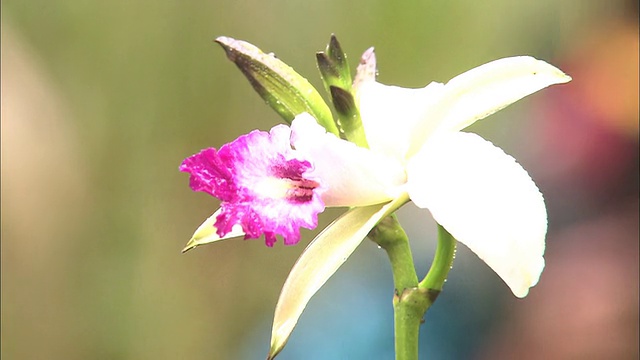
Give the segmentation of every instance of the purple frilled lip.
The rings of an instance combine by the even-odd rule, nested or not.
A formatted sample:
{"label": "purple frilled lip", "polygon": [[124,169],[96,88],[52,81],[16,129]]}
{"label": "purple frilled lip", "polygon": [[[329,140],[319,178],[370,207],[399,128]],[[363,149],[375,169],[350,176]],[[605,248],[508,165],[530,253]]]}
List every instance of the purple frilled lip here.
{"label": "purple frilled lip", "polygon": [[245,233],[245,239],[255,239],[264,234],[266,245],[271,247],[276,241],[276,235],[282,236],[286,245],[296,244],[300,239],[300,227],[311,229],[316,228],[318,215],[325,207],[321,198],[322,188],[319,180],[310,178],[308,173],[312,168],[312,164],[303,158],[292,148],[290,143],[291,131],[289,127],[279,124],[268,132],[255,130],[218,149],[208,148],[185,159],[179,169],[190,174],[190,187],[195,191],[203,191],[221,200],[221,211],[216,220],[215,225],[218,235],[222,237],[231,231],[234,225],[240,225]]}

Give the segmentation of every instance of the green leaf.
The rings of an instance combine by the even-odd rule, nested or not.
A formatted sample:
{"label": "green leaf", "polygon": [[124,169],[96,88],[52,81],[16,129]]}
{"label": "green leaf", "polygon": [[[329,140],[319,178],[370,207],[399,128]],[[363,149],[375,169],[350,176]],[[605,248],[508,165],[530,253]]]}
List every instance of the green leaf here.
{"label": "green leaf", "polygon": [[339,135],[339,131],[331,115],[331,111],[318,92],[306,79],[297,73],[291,68],[272,54],[266,54],[252,44],[227,37],[217,37],[216,42],[222,46],[228,57],[242,72],[256,91],[286,122],[290,123],[298,115],[305,112],[309,113],[329,132]]}
{"label": "green leaf", "polygon": [[403,196],[388,203],[352,208],[332,223],[317,236],[304,251],[293,267],[282,289],[275,311],[270,350],[267,359],[273,359],[284,347],[291,333],[308,302],[320,288],[337,270],[348,258],[376,224],[408,201],[407,197]]}
{"label": "green leaf", "polygon": [[223,210],[219,209],[211,216],[204,221],[197,229],[185,247],[182,251],[184,253],[198,246],[219,241],[241,236],[244,236],[244,233],[239,225],[234,226],[231,232],[221,238],[217,233],[217,229],[214,225],[218,216]]}

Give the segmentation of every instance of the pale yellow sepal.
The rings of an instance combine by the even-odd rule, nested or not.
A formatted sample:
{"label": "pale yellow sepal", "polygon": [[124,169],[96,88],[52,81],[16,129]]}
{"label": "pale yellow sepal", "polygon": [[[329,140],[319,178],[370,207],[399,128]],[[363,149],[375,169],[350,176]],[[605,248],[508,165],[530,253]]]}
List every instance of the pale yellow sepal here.
{"label": "pale yellow sepal", "polygon": [[282,289],[275,311],[270,350],[267,359],[273,359],[284,347],[301,314],[309,301],[313,296],[349,257],[370,231],[379,221],[392,213],[409,200],[406,196],[402,196],[388,203],[352,208],[333,222],[318,235],[304,251],[293,267]]}
{"label": "pale yellow sepal", "polygon": [[459,131],[479,120],[488,116],[527,96],[551,85],[569,82],[571,78],[560,70],[544,61],[527,56],[518,56],[496,60],[477,67],[455,77],[445,84],[433,82],[423,88],[413,89],[384,85],[373,81],[371,76],[367,77],[358,84],[356,95],[359,101],[360,112],[370,148],[379,151],[403,161],[407,160],[412,156],[438,131]]}
{"label": "pale yellow sepal", "polygon": [[446,84],[441,102],[444,108],[448,108],[444,126],[456,131],[461,130],[475,122],[525,97],[551,85],[571,82],[571,77],[552,65],[529,56],[517,56],[493,61],[475,68],[453,78]]}
{"label": "pale yellow sepal", "polygon": [[197,229],[182,251],[183,253],[196,247],[202,245],[245,235],[240,225],[235,225],[232,229],[232,231],[223,237],[221,237],[216,233],[218,229],[214,226],[217,217],[220,213],[222,209],[219,209],[211,216],[204,221]]}
{"label": "pale yellow sepal", "polygon": [[438,98],[430,108],[420,126],[416,128],[411,142],[411,146],[407,155],[411,156],[417,152],[432,134],[433,131],[459,131],[523,98],[551,85],[570,82],[572,78],[557,68],[541,60],[528,56],[516,56],[497,60],[484,64],[455,77],[445,84]]}

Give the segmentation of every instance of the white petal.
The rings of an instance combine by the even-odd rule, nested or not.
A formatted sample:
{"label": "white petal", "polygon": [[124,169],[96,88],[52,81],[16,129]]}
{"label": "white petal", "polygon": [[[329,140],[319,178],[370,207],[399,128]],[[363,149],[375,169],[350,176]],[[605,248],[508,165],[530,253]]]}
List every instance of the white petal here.
{"label": "white petal", "polygon": [[359,147],[352,143],[338,138],[317,124],[314,118],[305,113],[296,117],[291,126],[292,131],[291,142],[294,147],[303,157],[311,160],[313,164],[313,170],[307,173],[311,178],[317,179],[326,190],[322,196],[326,206],[363,206],[385,202],[397,197],[402,191],[401,186],[407,181],[403,166],[392,158],[382,155],[371,150]]}
{"label": "white petal", "polygon": [[370,148],[393,157],[403,162],[416,134],[416,127],[420,125],[424,129],[420,131],[427,131],[428,123],[424,122],[432,104],[439,99],[444,84],[432,83],[421,89],[411,89],[385,85],[372,81],[366,81],[358,85],[357,96],[359,103],[360,112],[368,143]]}
{"label": "white petal", "polygon": [[245,234],[239,224],[233,226],[231,232],[222,237],[218,236],[216,232],[217,228],[214,226],[217,216],[221,213],[222,209],[218,209],[215,213],[204,221],[197,229],[185,247],[181,252],[185,252],[201,245],[237,237],[244,236]]}
{"label": "white petal", "polygon": [[451,233],[457,240],[465,244],[492,268],[507,284],[516,296],[525,297],[529,289],[537,283],[544,266],[544,256],[547,215],[542,195],[525,170],[511,157],[489,142],[474,134],[457,132],[444,134],[435,137],[408,163],[408,191],[416,206],[429,209],[435,220]]}
{"label": "white petal", "polygon": [[520,56],[496,60],[480,66],[455,77],[446,84],[441,98],[437,105],[433,107],[427,115],[426,123],[436,122],[441,124],[440,129],[458,131],[491,114],[527,96],[551,85],[569,82],[571,78],[555,67],[543,61],[527,56]]}
{"label": "white petal", "polygon": [[271,345],[268,359],[272,359],[283,349],[300,316],[308,303],[313,296],[351,255],[370,231],[379,221],[395,211],[408,200],[406,195],[386,204],[379,204],[366,207],[357,207],[351,209],[337,219],[321,232],[309,245],[304,251],[293,267],[282,289],[276,308],[272,330]]}

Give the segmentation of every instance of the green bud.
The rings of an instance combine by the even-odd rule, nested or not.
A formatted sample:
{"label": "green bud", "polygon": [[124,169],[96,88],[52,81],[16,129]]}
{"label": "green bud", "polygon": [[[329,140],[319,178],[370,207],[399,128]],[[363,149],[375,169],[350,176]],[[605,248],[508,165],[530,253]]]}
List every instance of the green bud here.
{"label": "green bud", "polygon": [[355,103],[355,99],[351,93],[341,88],[334,86],[330,86],[330,94],[339,119],[340,119],[340,126],[345,135],[348,140],[362,147],[368,148],[368,145],[362,124],[359,111]]}
{"label": "green bud", "polygon": [[332,35],[325,52],[316,53],[316,57],[321,76],[326,89],[329,93],[337,113],[338,121],[338,125],[341,131],[348,140],[362,147],[368,147],[359,112],[357,108],[353,94],[351,74],[347,60],[347,56],[342,49],[335,35]]}
{"label": "green bud", "polygon": [[316,54],[319,69],[327,91],[329,91],[330,86],[335,86],[350,91],[351,87],[351,74],[346,55],[343,51],[335,35],[332,34],[330,41],[325,52],[320,52]]}
{"label": "green bud", "polygon": [[255,90],[266,102],[272,108],[289,124],[298,115],[305,112],[310,114],[329,132],[339,135],[339,131],[331,115],[331,111],[318,92],[307,80],[296,72],[289,66],[271,54],[266,54],[252,44],[227,37],[217,37],[216,42],[222,46],[230,60],[235,63],[249,81]]}

